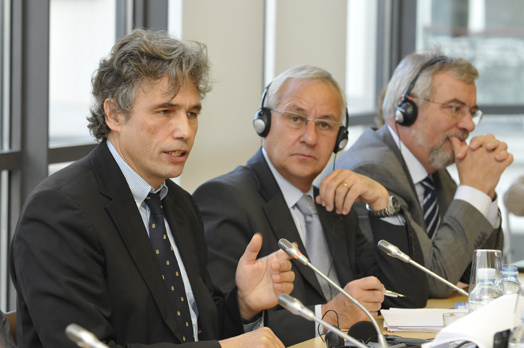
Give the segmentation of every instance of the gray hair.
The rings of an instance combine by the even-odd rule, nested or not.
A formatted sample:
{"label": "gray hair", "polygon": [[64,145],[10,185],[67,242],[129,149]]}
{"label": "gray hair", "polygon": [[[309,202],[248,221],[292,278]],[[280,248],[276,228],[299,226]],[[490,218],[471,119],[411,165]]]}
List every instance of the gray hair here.
{"label": "gray hair", "polygon": [[442,72],[446,73],[458,80],[467,83],[475,82],[479,75],[477,69],[469,62],[463,58],[455,57],[447,57],[439,50],[432,50],[431,52],[420,54],[412,54],[405,57],[399,64],[395,70],[388,84],[382,106],[383,116],[385,120],[394,117],[397,106],[400,99],[423,65],[432,59],[441,56],[443,59],[423,70],[418,78],[410,95],[415,95],[419,98],[416,103],[419,109],[424,105],[424,99],[430,99],[433,73]]}
{"label": "gray hair", "polygon": [[346,111],[346,100],[344,91],[340,85],[329,72],[321,68],[308,65],[298,65],[285,71],[276,77],[271,83],[268,89],[266,97],[265,107],[270,108],[275,108],[280,101],[281,95],[280,91],[285,82],[289,80],[318,81],[329,83],[333,85],[337,89],[341,103],[341,111],[340,122],[343,122]]}
{"label": "gray hair", "polygon": [[210,68],[205,45],[197,42],[186,42],[173,38],[165,31],[153,31],[145,29],[138,29],[120,39],[113,47],[109,58],[100,60],[99,69],[93,74],[92,82],[94,102],[91,108],[91,117],[87,118],[89,122],[88,127],[92,135],[99,141],[105,139],[111,130],[107,125],[105,120],[104,101],[109,98],[114,100],[116,111],[124,113],[128,119],[136,96],[137,88],[143,84],[158,81],[167,75],[171,84],[170,92],[177,93],[180,87],[187,83],[195,84],[201,99],[211,90],[209,75]]}

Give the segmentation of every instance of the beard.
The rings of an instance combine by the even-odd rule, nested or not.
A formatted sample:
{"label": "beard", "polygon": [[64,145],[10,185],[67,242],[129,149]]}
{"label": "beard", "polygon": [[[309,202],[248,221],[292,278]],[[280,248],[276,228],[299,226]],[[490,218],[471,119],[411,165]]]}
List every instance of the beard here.
{"label": "beard", "polygon": [[[455,132],[446,134],[442,139],[439,144],[430,149],[429,160],[432,167],[438,170],[446,167],[450,165],[455,162],[455,157],[449,138],[454,136],[458,138],[463,141],[470,135],[466,132]],[[414,136],[419,146],[424,148],[426,144],[422,135],[415,131]],[[451,148],[451,152],[447,148],[447,142]]]}

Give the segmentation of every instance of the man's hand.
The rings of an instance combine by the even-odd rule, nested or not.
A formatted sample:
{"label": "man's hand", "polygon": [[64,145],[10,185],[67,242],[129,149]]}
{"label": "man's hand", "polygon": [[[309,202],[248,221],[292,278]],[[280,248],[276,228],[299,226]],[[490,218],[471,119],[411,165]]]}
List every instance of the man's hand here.
{"label": "man's hand", "polygon": [[255,348],[282,348],[286,347],[283,344],[270,329],[264,327],[244,334],[227,339],[219,341],[222,348],[242,348],[246,347]]}
{"label": "man's hand", "polygon": [[[385,286],[375,277],[368,277],[352,281],[345,286],[344,290],[363,305],[371,314],[376,319],[382,303],[384,299]],[[340,294],[324,305],[322,305],[322,314],[326,313],[327,310],[331,309],[337,312],[340,328],[348,329],[354,324],[359,321],[370,320],[368,316],[356,305],[350,300],[342,294]],[[337,319],[333,312],[329,312],[324,319],[329,323],[333,325],[337,325]]]}
{"label": "man's hand", "polygon": [[319,194],[316,198],[316,202],[325,206],[328,211],[332,211],[335,207],[337,214],[348,214],[353,204],[362,201],[368,204],[372,210],[377,211],[387,208],[389,194],[385,188],[377,182],[368,177],[353,172],[349,170],[336,169],[322,180],[319,189]]}
{"label": "man's hand", "polygon": [[243,319],[249,320],[256,316],[260,311],[271,308],[278,304],[278,296],[282,293],[289,294],[293,289],[293,283],[295,275],[291,269],[292,265],[289,259],[291,258],[282,250],[277,251],[263,258],[257,260],[257,256],[262,246],[262,235],[258,233],[253,236],[238,264],[235,278],[238,289],[238,300],[241,314]]}
{"label": "man's hand", "polygon": [[455,137],[450,137],[450,141],[453,147],[455,155],[455,159],[459,175],[460,184],[475,188],[485,193],[492,199],[494,199],[496,187],[504,170],[513,162],[513,155],[507,152],[507,144],[496,139],[490,134],[484,136],[476,137],[472,139],[469,146],[464,142]]}

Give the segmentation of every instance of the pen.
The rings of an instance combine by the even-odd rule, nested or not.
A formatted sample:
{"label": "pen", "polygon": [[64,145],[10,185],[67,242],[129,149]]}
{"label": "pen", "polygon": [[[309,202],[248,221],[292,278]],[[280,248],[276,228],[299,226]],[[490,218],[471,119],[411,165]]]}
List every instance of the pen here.
{"label": "pen", "polygon": [[395,292],[388,290],[386,290],[384,294],[385,296],[392,297],[405,297],[405,295]]}

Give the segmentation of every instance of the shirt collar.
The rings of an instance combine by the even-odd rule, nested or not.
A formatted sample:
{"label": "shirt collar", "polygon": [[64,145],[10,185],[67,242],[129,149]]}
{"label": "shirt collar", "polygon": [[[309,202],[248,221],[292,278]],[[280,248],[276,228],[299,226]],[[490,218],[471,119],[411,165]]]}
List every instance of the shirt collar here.
{"label": "shirt collar", "polygon": [[417,184],[423,180],[429,175],[425,168],[420,162],[405,145],[394,131],[388,124],[387,127],[393,138],[395,143],[400,150],[406,164],[411,177],[414,184]]}
{"label": "shirt collar", "polygon": [[160,198],[162,199],[168,194],[168,189],[164,181],[156,190],[150,185],[137,173],[125,162],[109,139],[107,139],[107,145],[110,151],[122,172],[130,188],[132,194],[138,206],[140,206],[146,198],[150,192],[156,193],[160,192]]}
{"label": "shirt collar", "polygon": [[[267,163],[283,195],[287,205],[290,210],[304,194],[303,192],[293,185],[286,179],[281,175],[279,171],[275,168],[269,159],[267,153],[262,146],[262,152]],[[312,199],[314,199],[313,186],[311,186],[309,190],[305,193],[311,196]]]}

